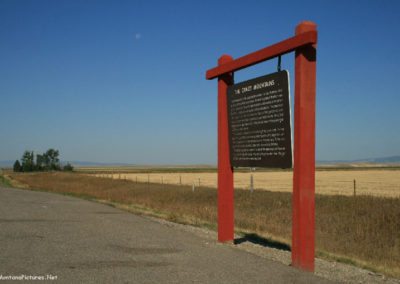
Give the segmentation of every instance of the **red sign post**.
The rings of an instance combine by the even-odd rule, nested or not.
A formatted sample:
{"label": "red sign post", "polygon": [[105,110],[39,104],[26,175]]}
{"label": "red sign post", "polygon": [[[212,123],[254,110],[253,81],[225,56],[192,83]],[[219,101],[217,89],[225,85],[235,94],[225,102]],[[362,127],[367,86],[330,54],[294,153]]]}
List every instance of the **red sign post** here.
{"label": "red sign post", "polygon": [[[227,87],[233,84],[233,73],[229,72],[218,77],[218,238],[220,242],[233,241],[234,231],[234,200],[233,177],[233,169],[230,163],[229,141],[228,124],[227,97]],[[218,64],[221,66],[234,60],[230,55],[224,55],[218,59]]]}
{"label": "red sign post", "polygon": [[234,204],[233,171],[230,161],[227,105],[226,90],[228,86],[233,84],[233,72],[279,56],[287,53],[295,51],[295,109],[294,132],[294,159],[293,182],[292,253],[292,265],[303,270],[314,271],[315,240],[315,116],[316,57],[317,29],[314,23],[304,21],[296,27],[295,36],[286,40],[234,60],[230,55],[224,55],[219,58],[217,67],[211,69],[206,72],[206,79],[213,79],[218,77],[218,238],[220,242],[232,242],[234,238]]}

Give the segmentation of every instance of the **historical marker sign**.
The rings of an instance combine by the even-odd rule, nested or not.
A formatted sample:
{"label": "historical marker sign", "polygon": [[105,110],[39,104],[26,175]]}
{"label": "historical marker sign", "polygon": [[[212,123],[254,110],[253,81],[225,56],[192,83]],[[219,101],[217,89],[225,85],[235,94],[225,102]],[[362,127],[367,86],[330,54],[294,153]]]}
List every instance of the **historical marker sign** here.
{"label": "historical marker sign", "polygon": [[295,51],[295,61],[294,70],[296,75],[294,95],[297,101],[294,107],[296,115],[294,122],[294,146],[292,228],[292,266],[305,270],[314,271],[315,259],[315,116],[317,28],[314,23],[305,21],[296,26],[295,36],[235,59],[229,55],[225,54],[218,58],[218,66],[206,71],[206,79],[218,78],[218,241],[223,242],[234,242],[234,195],[233,166],[257,166],[292,167],[292,155],[290,139],[290,114],[288,76],[281,78],[279,73],[238,84],[227,90],[233,83],[234,72],[283,55]]}
{"label": "historical marker sign", "polygon": [[227,99],[229,130],[230,154],[230,159],[232,167],[257,167],[292,168],[292,149],[290,107],[289,82],[289,75],[287,71],[281,71],[275,73],[229,86],[227,89]]}

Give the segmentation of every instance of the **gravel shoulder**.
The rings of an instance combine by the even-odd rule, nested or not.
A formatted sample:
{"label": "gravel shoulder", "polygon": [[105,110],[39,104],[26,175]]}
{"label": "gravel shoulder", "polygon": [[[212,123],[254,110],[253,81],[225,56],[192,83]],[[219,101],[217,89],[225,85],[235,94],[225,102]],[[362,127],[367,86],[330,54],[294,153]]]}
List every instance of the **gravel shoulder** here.
{"label": "gravel shoulder", "polygon": [[[341,283],[377,283],[398,284],[400,283],[400,279],[392,278],[363,269],[349,265],[331,261],[327,261],[322,259],[316,258],[315,261],[315,275],[322,277],[322,278]],[[291,252],[270,247],[250,241],[240,241],[234,244],[225,244],[233,247],[236,249],[243,250],[261,257],[290,266],[291,264]],[[163,224],[183,230],[193,232],[214,242],[218,237],[217,232],[202,228],[173,223],[165,220],[146,216],[146,217]],[[236,234],[235,239],[239,240],[243,239]]]}

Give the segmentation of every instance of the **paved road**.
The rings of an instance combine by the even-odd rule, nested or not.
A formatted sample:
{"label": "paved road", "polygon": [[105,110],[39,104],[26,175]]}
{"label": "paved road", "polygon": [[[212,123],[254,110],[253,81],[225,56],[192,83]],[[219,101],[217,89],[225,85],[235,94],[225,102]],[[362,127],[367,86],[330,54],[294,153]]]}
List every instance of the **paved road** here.
{"label": "paved road", "polygon": [[75,198],[55,194],[13,189],[0,188],[0,276],[17,276],[21,275],[43,277],[58,277],[56,283],[246,283],[331,283],[326,280],[236,248],[232,245],[221,244],[210,238],[205,238],[194,231],[180,229],[165,222],[159,222],[147,217],[139,216],[104,205]]}

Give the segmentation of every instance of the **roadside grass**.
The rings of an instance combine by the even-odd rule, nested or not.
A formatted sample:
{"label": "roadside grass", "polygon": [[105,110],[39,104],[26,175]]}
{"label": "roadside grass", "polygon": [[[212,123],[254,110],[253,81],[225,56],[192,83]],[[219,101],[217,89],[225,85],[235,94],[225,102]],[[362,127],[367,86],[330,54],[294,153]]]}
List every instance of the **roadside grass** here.
{"label": "roadside grass", "polygon": [[0,173],[0,186],[3,187],[13,187],[11,183],[6,179],[2,173]]}
{"label": "roadside grass", "polygon": [[[316,195],[316,256],[326,259],[354,265],[390,276],[400,277],[400,198],[388,198],[369,196]],[[175,222],[207,227],[216,230],[217,218],[217,192],[214,188],[198,187],[193,192],[191,186],[186,186],[139,183],[127,180],[117,180],[102,178],[76,173],[37,173],[31,174],[9,173],[12,178],[33,188],[65,194],[101,202],[136,213],[160,217]],[[291,241],[291,217],[292,193],[260,191],[235,190],[235,228],[246,238],[282,249],[289,249]]]}

